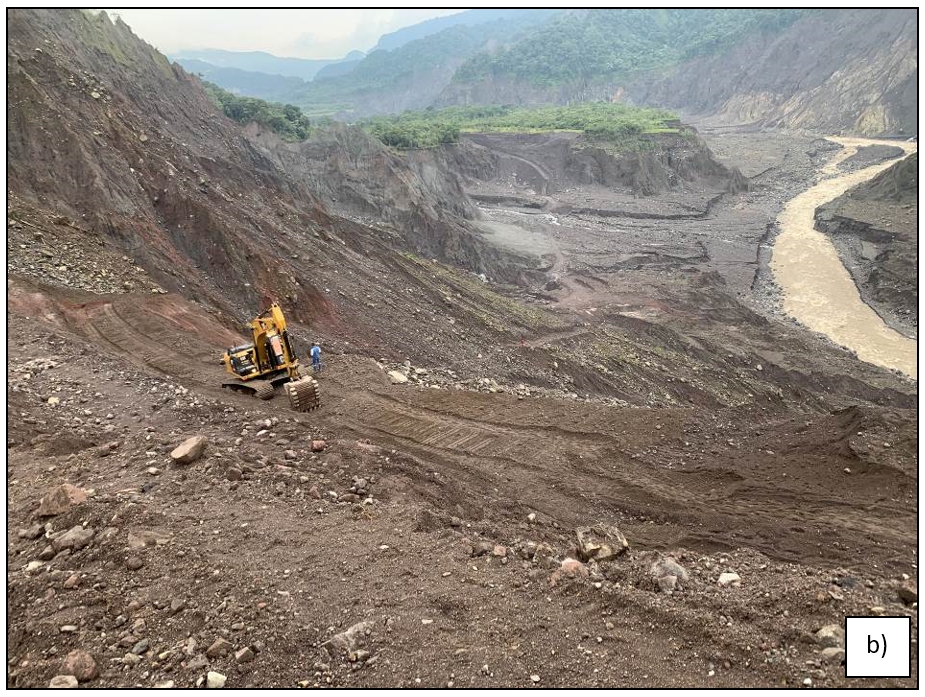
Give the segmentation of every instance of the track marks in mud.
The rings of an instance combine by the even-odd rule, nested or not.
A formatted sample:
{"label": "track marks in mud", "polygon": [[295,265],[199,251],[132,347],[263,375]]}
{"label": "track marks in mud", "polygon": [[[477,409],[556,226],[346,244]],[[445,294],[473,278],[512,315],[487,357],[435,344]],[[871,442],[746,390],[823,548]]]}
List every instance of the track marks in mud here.
{"label": "track marks in mud", "polygon": [[[851,564],[850,548],[860,543],[895,546],[907,536],[909,512],[882,499],[858,516],[863,490],[852,499],[834,495],[817,484],[825,473],[800,475],[803,468],[819,466],[815,458],[787,457],[769,469],[749,453],[726,452],[683,466],[677,464],[697,449],[680,447],[692,415],[659,413],[641,409],[590,411],[581,405],[549,400],[512,401],[509,396],[466,393],[437,394],[393,389],[389,393],[354,392],[344,397],[350,408],[339,423],[361,438],[366,436],[410,455],[416,464],[409,481],[430,474],[430,483],[414,482],[413,488],[436,505],[478,507],[478,514],[500,524],[534,509],[566,527],[582,524],[592,518],[621,519],[634,531],[633,518],[652,518],[662,522],[635,538],[639,545],[662,548],[675,543],[710,552],[730,544],[750,546],[776,558],[793,561],[825,558]],[[830,547],[834,538],[843,543]]]}

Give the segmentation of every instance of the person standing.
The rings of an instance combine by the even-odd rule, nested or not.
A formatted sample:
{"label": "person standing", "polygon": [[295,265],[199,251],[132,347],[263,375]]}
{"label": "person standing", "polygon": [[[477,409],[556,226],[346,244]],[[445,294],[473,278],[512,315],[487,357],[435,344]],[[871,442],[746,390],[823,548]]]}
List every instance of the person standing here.
{"label": "person standing", "polygon": [[310,352],[312,363],[313,372],[318,372],[321,368],[321,352],[320,347],[318,342],[313,342]]}

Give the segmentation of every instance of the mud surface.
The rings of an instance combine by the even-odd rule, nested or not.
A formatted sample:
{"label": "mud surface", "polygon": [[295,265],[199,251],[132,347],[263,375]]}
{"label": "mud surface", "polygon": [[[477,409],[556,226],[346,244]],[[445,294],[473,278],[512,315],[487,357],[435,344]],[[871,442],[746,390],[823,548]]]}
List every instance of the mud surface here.
{"label": "mud surface", "polygon": [[[11,317],[20,334],[9,368],[10,408],[18,415],[8,440],[10,471],[10,685],[45,686],[72,649],[88,650],[100,665],[99,685],[192,685],[210,669],[226,675],[230,686],[742,686],[847,686],[840,664],[825,663],[814,632],[851,614],[912,614],[897,593],[903,574],[915,575],[917,461],[914,387],[777,318],[749,294],[768,217],[790,194],[795,174],[814,172],[811,141],[792,141],[794,155],[772,158],[773,138],[749,193],[725,196],[685,218],[629,218],[482,204],[487,243],[527,247],[548,262],[547,285],[531,289],[494,286],[431,262],[403,262],[404,287],[416,288],[413,316],[432,324],[441,310],[462,341],[405,343],[410,385],[391,385],[373,348],[359,351],[325,326],[293,328],[298,343],[320,334],[327,353],[322,408],[306,416],[289,411],[281,396],[266,404],[221,391],[217,354],[240,337],[229,325],[176,294],[101,294],[19,278],[8,285]],[[600,521],[618,524],[633,548],[628,557],[588,565],[589,577],[551,582],[560,561],[575,553],[574,529]],[[83,521],[95,532],[92,545],[26,570],[49,542],[17,537],[18,529],[48,520],[51,535]],[[64,480],[94,490],[88,503],[52,520],[35,518],[39,496]],[[373,662],[331,658],[321,645],[360,621],[374,622],[364,640]],[[667,553],[687,568],[691,579],[671,595],[660,592],[648,567]],[[170,465],[169,451],[192,434],[209,438],[206,458],[189,466]],[[51,221],[29,217],[11,244],[33,229],[54,231]],[[643,205],[676,216],[680,194]],[[725,570],[740,574],[741,588],[721,588],[716,581]],[[357,478],[367,479],[369,503],[349,493]],[[230,642],[231,654],[205,655],[218,637]],[[131,547],[147,533],[163,541],[151,547]],[[233,653],[246,648],[255,660],[238,664]],[[328,441],[323,453],[311,453],[312,439]],[[45,370],[31,362],[38,356],[54,362]]]}
{"label": "mud surface", "polygon": [[[9,434],[9,539],[12,685],[45,685],[72,648],[95,655],[105,685],[193,684],[208,668],[228,676],[229,685],[513,686],[530,685],[535,674],[545,686],[731,685],[844,685],[840,667],[822,662],[814,631],[875,606],[907,614],[895,591],[898,574],[915,570],[906,545],[915,534],[915,428],[900,412],[863,406],[797,417],[769,404],[717,410],[614,408],[565,400],[391,386],[372,360],[332,357],[322,375],[324,407],[308,416],[289,412],[281,398],[266,404],[216,390],[209,368],[228,337],[196,308],[176,298],[107,298],[78,308],[62,306],[60,294],[28,295],[13,287],[15,317],[42,299],[45,318],[58,317],[35,334],[26,321],[29,351],[14,347],[10,365],[10,407],[23,415]],[[48,541],[20,539],[16,530],[31,523],[38,496],[64,479],[93,490],[89,502],[49,521],[52,532],[83,522],[96,533],[90,546],[24,571]],[[526,556],[529,543],[546,544],[553,559],[573,554],[573,528],[600,519],[618,522],[635,550],[625,559],[591,566],[591,578],[549,585],[554,562]],[[320,646],[333,635],[360,621],[374,622],[367,642],[376,664],[332,660]],[[672,553],[691,573],[691,580],[671,596],[657,592],[647,568],[661,551]],[[207,456],[191,466],[172,466],[166,453],[193,433],[209,437]],[[220,637],[256,654],[249,664],[203,653]],[[373,502],[351,504],[345,493],[358,476],[367,479]],[[741,575],[742,588],[718,588],[716,578],[728,569]],[[472,556],[479,544],[502,545],[504,556]],[[37,353],[56,362],[44,370],[28,367]],[[317,438],[327,439],[326,451],[313,456],[308,445]],[[101,335],[107,336],[105,365],[99,361]],[[134,546],[147,535],[161,540],[152,546]]]}

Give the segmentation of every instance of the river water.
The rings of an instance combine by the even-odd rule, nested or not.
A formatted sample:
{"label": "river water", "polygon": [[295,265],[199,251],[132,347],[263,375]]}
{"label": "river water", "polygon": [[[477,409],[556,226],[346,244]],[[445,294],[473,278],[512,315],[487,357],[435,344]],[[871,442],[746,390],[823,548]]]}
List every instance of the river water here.
{"label": "river water", "polygon": [[882,320],[861,298],[853,279],[842,263],[834,246],[826,235],[813,229],[814,214],[816,207],[839,196],[847,190],[875,176],[898,161],[894,159],[847,174],[837,175],[837,164],[851,156],[862,146],[880,144],[902,147],[907,156],[917,150],[917,143],[854,138],[831,137],[827,139],[845,146],[820,171],[824,178],[817,184],[788,202],[778,217],[780,232],[775,242],[770,266],[783,294],[783,311],[811,329],[823,333],[837,343],[855,351],[861,360],[884,367],[897,369],[917,380],[917,342],[902,335],[887,326]]}

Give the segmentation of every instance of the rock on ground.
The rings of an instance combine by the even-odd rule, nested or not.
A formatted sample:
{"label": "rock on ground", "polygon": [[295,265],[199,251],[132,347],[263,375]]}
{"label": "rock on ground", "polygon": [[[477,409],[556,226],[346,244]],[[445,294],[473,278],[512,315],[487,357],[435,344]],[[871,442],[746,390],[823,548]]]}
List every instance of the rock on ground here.
{"label": "rock on ground", "polygon": [[844,647],[845,639],[845,634],[842,626],[834,624],[824,626],[816,632],[816,639],[822,646],[827,648],[832,647]]}
{"label": "rock on ground", "polygon": [[899,598],[906,604],[910,604],[917,601],[918,597],[917,590],[914,585],[907,581],[898,587],[897,592]]}
{"label": "rock on ground", "polygon": [[629,543],[623,534],[616,526],[599,523],[591,527],[577,528],[576,533],[578,541],[578,556],[583,561],[595,560],[600,562],[615,558],[629,549]]}
{"label": "rock on ground", "polygon": [[49,517],[59,515],[66,512],[76,505],[83,503],[87,500],[87,493],[84,489],[65,483],[48,492],[41,500],[37,515],[41,517]]}
{"label": "rock on ground", "polygon": [[59,675],[52,678],[49,684],[49,688],[56,689],[73,689],[78,687],[78,679],[72,675]]}
{"label": "rock on ground", "polygon": [[727,586],[738,587],[741,585],[741,578],[736,572],[723,572],[718,578],[717,582],[720,587],[729,587]]}
{"label": "rock on ground", "polygon": [[74,650],[69,653],[65,659],[61,671],[63,675],[70,675],[80,682],[87,682],[98,676],[98,669],[95,661],[91,655],[85,651],[81,650]]}
{"label": "rock on ground", "polygon": [[204,436],[195,436],[188,439],[175,448],[169,455],[176,464],[190,464],[196,461],[202,457],[208,441]]}
{"label": "rock on ground", "polygon": [[563,579],[584,578],[589,576],[589,572],[586,566],[579,561],[571,558],[567,558],[561,562],[560,566],[551,576],[549,580],[550,587],[554,587],[560,583]]}
{"label": "rock on ground", "polygon": [[[677,583],[682,583],[689,581],[689,575],[686,569],[682,566],[672,557],[664,556],[657,559],[650,567],[650,575],[655,578],[661,589],[663,584],[662,579],[670,578],[674,578],[675,582],[671,586],[672,590]],[[671,584],[666,581],[664,585]]]}
{"label": "rock on ground", "polygon": [[233,646],[230,642],[223,638],[218,638],[213,643],[205,652],[208,658],[214,658],[226,655],[232,650]]}
{"label": "rock on ground", "polygon": [[339,656],[349,658],[350,654],[356,651],[358,647],[365,645],[366,641],[366,637],[373,627],[374,623],[370,621],[365,621],[353,625],[343,632],[336,634],[321,646],[328,654],[332,659]]}
{"label": "rock on ground", "polygon": [[387,374],[392,384],[404,384],[409,381],[408,377],[398,371],[391,371]]}
{"label": "rock on ground", "polygon": [[87,546],[94,536],[94,530],[77,525],[58,537],[52,540],[52,547],[57,553],[65,549],[69,549],[73,551],[79,550]]}

